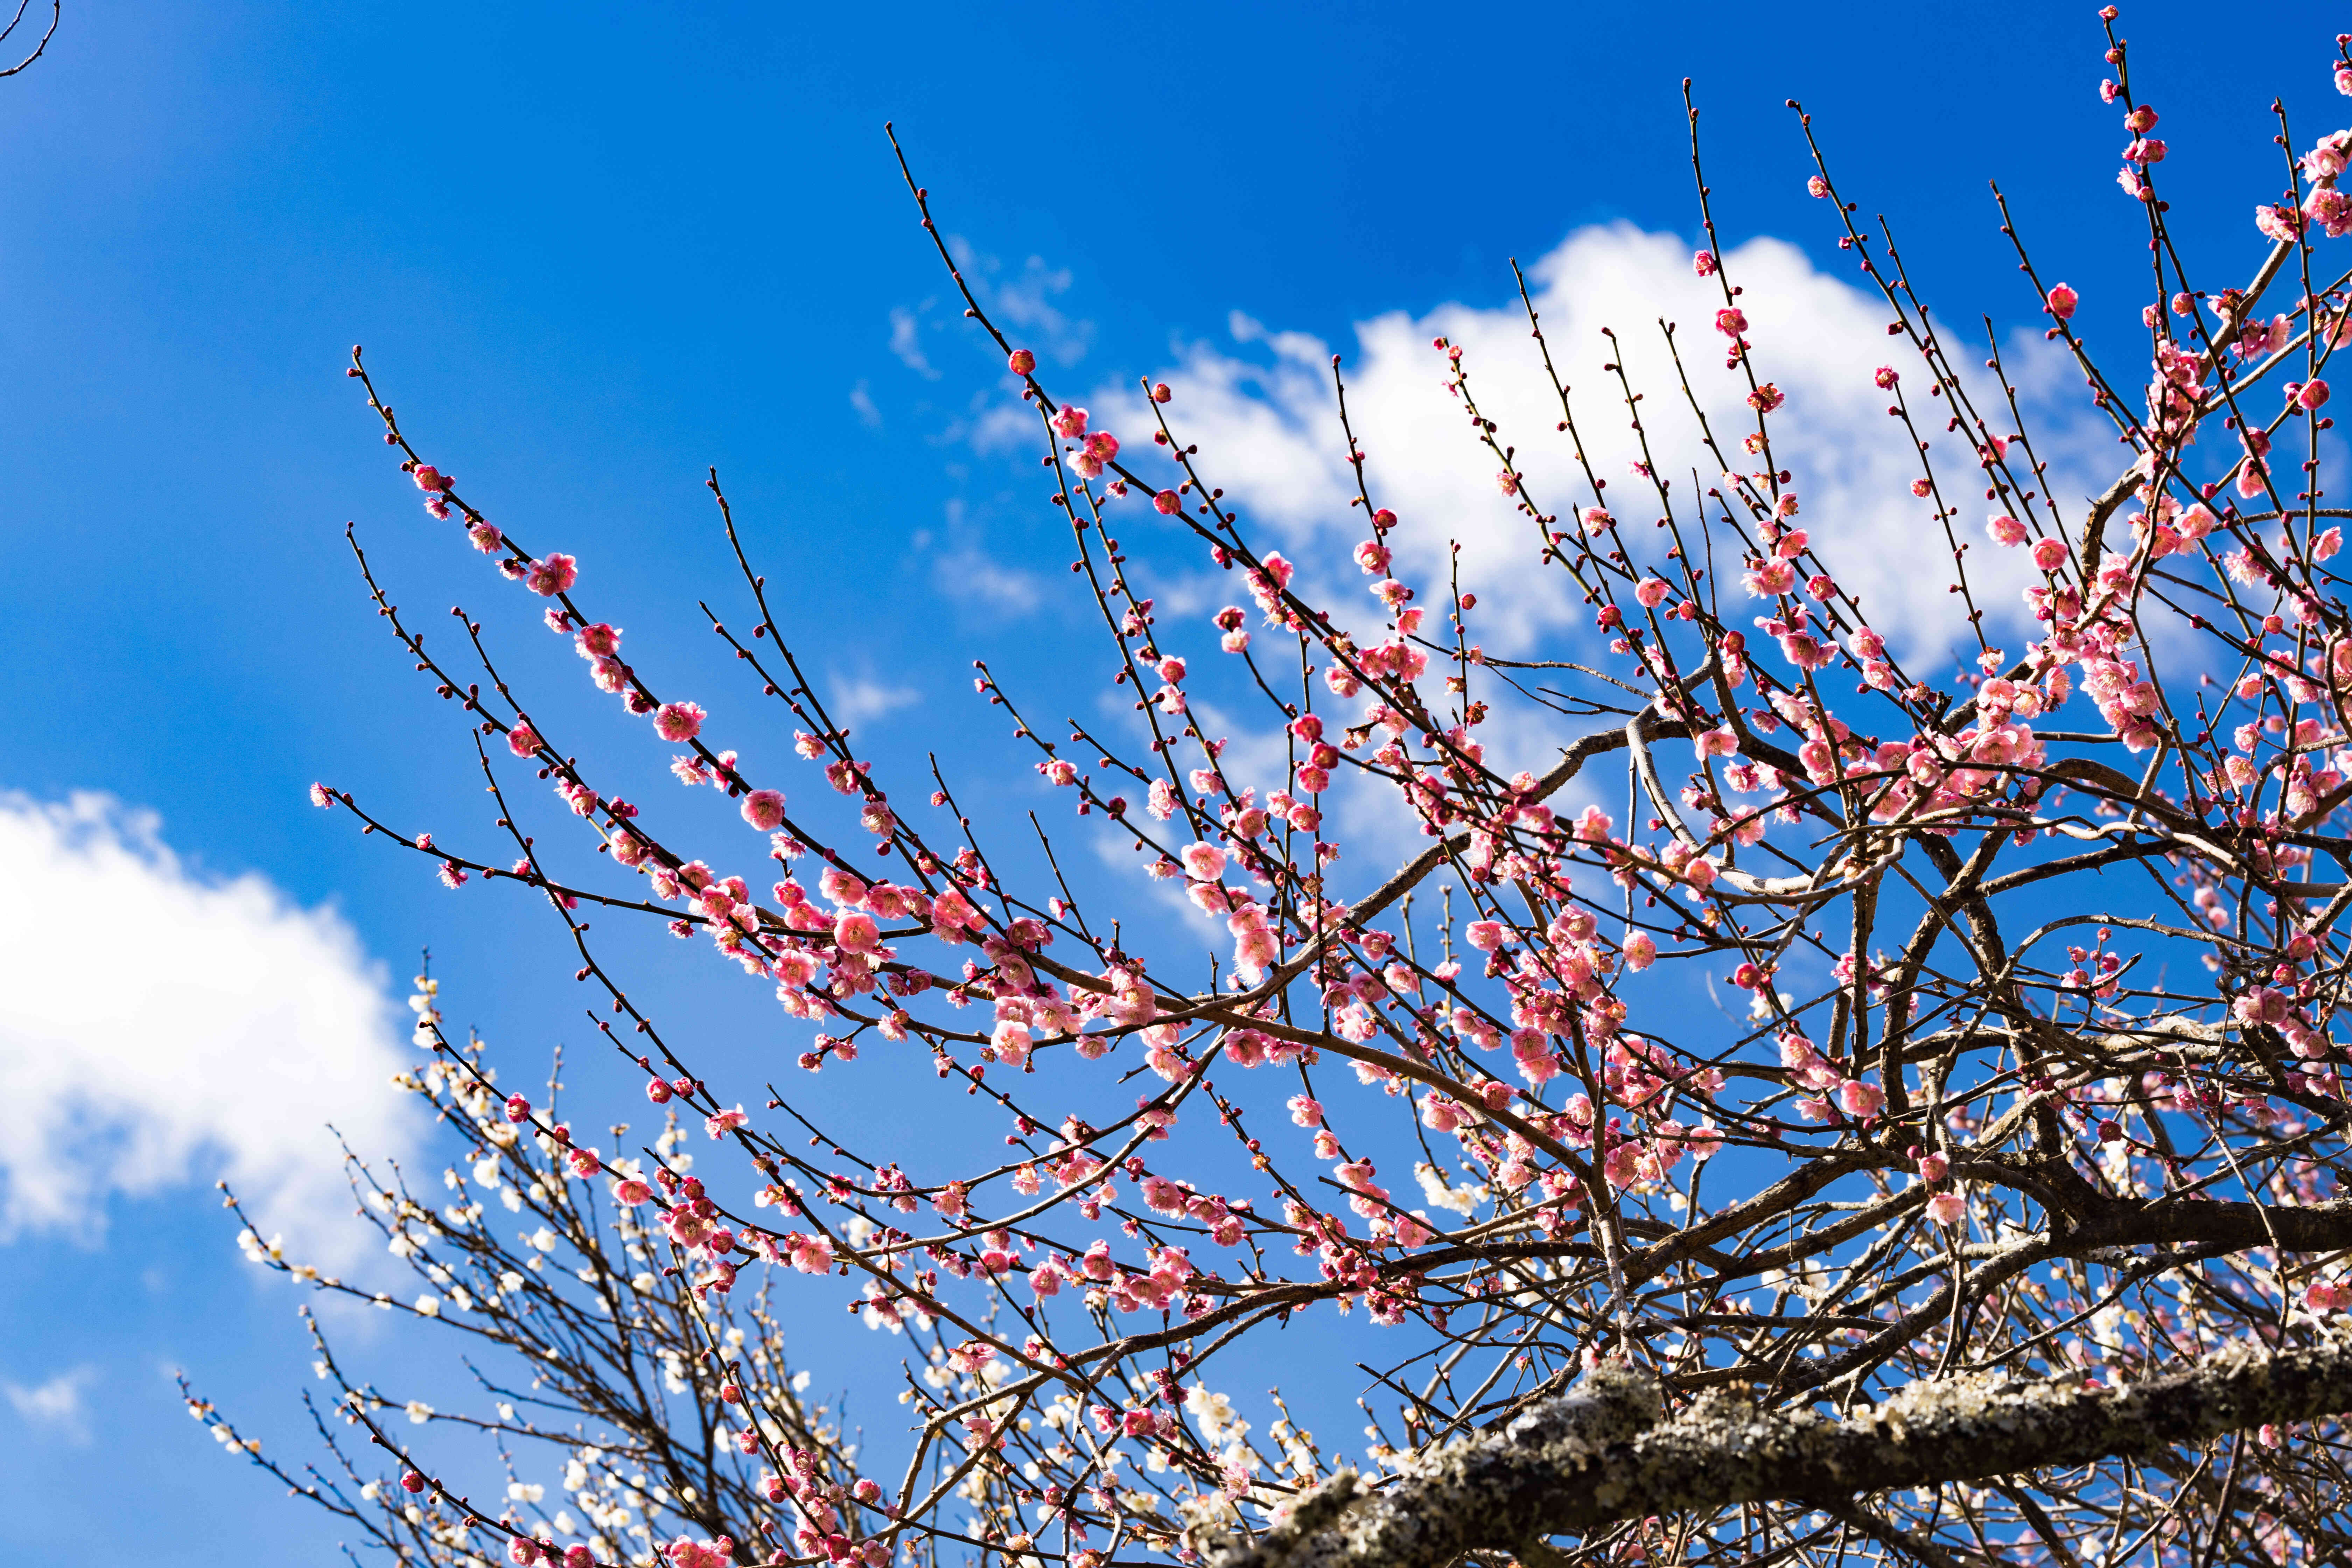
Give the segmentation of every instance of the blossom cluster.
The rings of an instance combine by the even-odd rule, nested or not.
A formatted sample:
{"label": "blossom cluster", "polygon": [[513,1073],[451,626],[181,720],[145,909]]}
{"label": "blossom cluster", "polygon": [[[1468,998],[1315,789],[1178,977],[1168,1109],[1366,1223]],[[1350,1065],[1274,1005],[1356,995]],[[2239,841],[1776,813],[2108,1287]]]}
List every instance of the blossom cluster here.
{"label": "blossom cluster", "polygon": [[[935,765],[928,791],[824,710],[797,662],[721,494],[749,636],[712,622],[774,722],[664,689],[680,658],[631,643],[583,602],[579,563],[526,552],[371,401],[435,518],[450,521],[586,663],[589,683],[648,720],[687,794],[664,805],[625,801],[551,737],[470,637],[487,688],[425,647],[371,572],[378,606],[405,649],[473,727],[507,844],[465,854],[321,785],[312,796],[426,858],[449,887],[517,880],[541,895],[610,1009],[602,1034],[669,1122],[646,1158],[611,1158],[420,1014],[415,1086],[455,1105],[474,1174],[439,1215],[397,1198],[384,1223],[454,1280],[422,1317],[495,1323],[501,1343],[553,1348],[523,1306],[544,1289],[538,1258],[581,1260],[571,1275],[730,1436],[727,1473],[556,1558],[698,1565],[758,1541],[786,1562],[910,1558],[918,1545],[1099,1568],[1114,1552],[1197,1558],[1212,1538],[1286,1518],[1336,1462],[1276,1397],[1261,1426],[1211,1381],[1222,1358],[1304,1319],[1356,1316],[1388,1335],[1366,1468],[1404,1469],[1470,1426],[1529,1410],[1582,1369],[1629,1359],[1678,1398],[1873,1399],[1956,1367],[2067,1372],[2101,1383],[2226,1344],[2338,1331],[2352,1233],[2339,1199],[2345,1127],[2352,619],[2321,480],[2329,358],[2352,338],[2352,279],[2327,286],[2321,246],[2352,230],[2351,131],[2320,137],[2258,210],[2244,282],[2197,288],[2170,242],[2158,113],[2135,94],[2111,24],[2104,89],[2129,138],[2118,182],[2146,218],[2158,288],[2126,302],[2041,272],[2013,221],[2020,305],[2082,370],[2089,403],[2129,450],[2096,499],[2076,503],[2054,479],[2000,353],[1966,375],[1884,237],[1858,226],[1806,120],[1810,190],[1877,289],[1902,363],[1858,375],[1916,474],[1883,499],[1889,527],[1949,541],[1949,586],[1964,614],[1942,630],[1874,624],[1775,441],[1809,414],[1774,378],[1778,316],[1735,279],[1700,183],[1719,365],[1637,392],[1683,399],[1702,435],[1686,461],[1634,464],[1629,485],[1585,462],[1559,365],[1592,345],[1554,345],[1529,324],[1583,488],[1551,494],[1478,389],[1486,367],[1440,336],[1433,368],[1525,530],[1528,569],[1590,616],[1563,646],[1528,658],[1483,642],[1438,524],[1379,504],[1378,468],[1341,427],[1363,535],[1341,561],[1264,550],[1161,383],[1137,402],[1126,440],[1060,397],[974,294],[969,311],[1019,384],[1086,607],[1100,619],[1117,674],[1068,738],[1024,714],[1043,699],[977,667],[1020,763],[976,748]],[[800,1070],[878,1102],[926,1086],[1003,1145],[874,1147],[812,1123],[788,1083],[753,1100],[692,1061],[699,1032],[649,1016],[589,926],[590,905],[703,939],[800,1043]],[[2124,1519],[2171,1541],[2179,1518],[2109,1469],[2017,1491],[1874,1500],[1867,1540],[2097,1543]],[[895,1475],[811,1413],[782,1369],[782,1311],[845,1310],[893,1343],[910,1425]],[[992,767],[1133,874],[1074,867],[1041,824],[1036,854],[996,848],[961,817],[949,775]],[[2324,1536],[2326,1447],[2267,1429],[2234,1481],[2284,1541]],[[570,1398],[598,1451],[651,1454],[683,1415],[648,1415],[580,1373]],[[580,871],[525,831],[506,791],[512,759],[537,769]],[[1741,1517],[1748,1557],[1829,1552],[1802,1510]],[[478,1184],[543,1217],[517,1268],[481,1231]],[[2109,374],[2085,337],[2095,321],[2136,319],[2146,374]],[[1659,1521],[1585,1545],[1592,1562],[1668,1550]],[[1356,1373],[1301,1334],[1292,1394]],[[677,1323],[749,1313],[751,1337],[688,1342]],[[526,1563],[558,1540],[494,1521]],[[709,788],[733,804],[716,829],[692,808]]]}

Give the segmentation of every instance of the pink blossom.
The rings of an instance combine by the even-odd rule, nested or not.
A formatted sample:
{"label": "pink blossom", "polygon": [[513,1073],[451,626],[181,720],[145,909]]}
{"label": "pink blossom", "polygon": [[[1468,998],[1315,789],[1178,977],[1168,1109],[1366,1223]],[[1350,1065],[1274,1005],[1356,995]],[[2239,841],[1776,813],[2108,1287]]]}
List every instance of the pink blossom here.
{"label": "pink blossom", "polygon": [[2025,542],[2028,537],[2028,531],[2024,525],[2013,517],[2002,513],[1988,520],[1987,531],[1995,542],[2005,547],[2013,547]]}
{"label": "pink blossom", "polygon": [[2306,177],[2315,182],[2329,181],[2343,174],[2347,166],[2347,158],[2352,156],[2352,132],[2340,131],[2321,138],[2310,153],[2305,155],[2300,162]]}
{"label": "pink blossom", "polygon": [[655,726],[657,735],[666,742],[681,742],[693,739],[699,733],[708,712],[692,702],[674,702],[660,706],[655,716]]}
{"label": "pink blossom", "polygon": [[500,531],[486,521],[478,521],[468,526],[467,538],[476,550],[486,554],[497,553],[503,546],[504,541]]}
{"label": "pink blossom", "polygon": [[1625,966],[1629,971],[1639,972],[1646,969],[1655,961],[1657,951],[1655,942],[1647,932],[1636,931],[1626,935],[1622,946]]}
{"label": "pink blossom", "polygon": [[740,807],[740,814],[744,821],[758,831],[770,832],[777,828],[782,821],[785,808],[785,798],[782,792],[772,789],[755,790],[745,797]]}
{"label": "pink blossom", "polygon": [[1934,1194],[1927,1201],[1927,1210],[1932,1220],[1939,1226],[1957,1226],[1964,1223],[1967,1212],[1965,1196],[1956,1192],[1941,1192]]}
{"label": "pink blossom", "polygon": [[[1811,1041],[1801,1034],[1790,1033],[1781,1037],[1778,1044],[1782,1065],[1791,1072],[1793,1083],[1801,1087],[1828,1089],[1843,1080],[1836,1068],[1821,1056]],[[1743,971],[1753,967],[1742,964]]]}
{"label": "pink blossom", "polygon": [[862,911],[854,910],[844,914],[836,921],[834,933],[835,944],[845,952],[864,953],[872,952],[878,944],[878,929],[873,918]]}
{"label": "pink blossom", "polygon": [[1214,881],[1223,873],[1227,860],[1225,852],[1211,845],[1197,842],[1187,845],[1179,854],[1189,875],[1200,881]]}
{"label": "pink blossom", "polygon": [[2296,237],[2302,227],[2302,216],[2294,206],[2282,205],[2261,205],[2256,207],[2255,221],[2259,231],[2265,237],[2278,243],[2290,243]]}
{"label": "pink blossom", "polygon": [[2063,282],[2054,285],[2047,293],[2046,303],[2049,313],[2062,321],[2070,319],[2077,308],[2079,298],[2077,291],[2068,285]]}
{"label": "pink blossom", "polygon": [[1654,577],[1648,577],[1636,584],[1635,594],[1638,602],[1645,608],[1654,608],[1664,599],[1670,591],[1670,585],[1664,580]]}
{"label": "pink blossom", "polygon": [[948,888],[932,901],[931,922],[935,933],[944,936],[965,928],[977,928],[984,924],[984,919],[958,889]]}
{"label": "pink blossom", "polygon": [[2329,238],[2341,237],[2352,230],[2352,197],[2332,186],[2314,190],[2305,202],[2302,209],[2305,216],[2320,225]]}
{"label": "pink blossom", "polygon": [[510,751],[516,757],[530,757],[534,755],[544,743],[533,726],[526,719],[519,721],[508,731],[507,742]]}
{"label": "pink blossom", "polygon": [[1824,199],[1830,195],[1831,192],[1827,182],[1820,174],[1815,174],[1808,177],[1807,187],[1809,195],[1816,198]]}
{"label": "pink blossom", "polygon": [[443,474],[432,466],[420,464],[413,471],[413,477],[419,489],[429,492],[446,492],[454,487],[454,478]]}
{"label": "pink blossom", "polygon": [[1811,671],[1826,666],[1835,656],[1834,644],[1808,631],[1790,631],[1778,639],[1783,657],[1801,669]]}
{"label": "pink blossom", "polygon": [[552,552],[530,565],[525,579],[526,586],[532,592],[546,597],[569,591],[576,582],[578,574],[575,557],[559,552]]}
{"label": "pink blossom", "polygon": [[2065,548],[2062,542],[2054,538],[2046,537],[2033,542],[2032,557],[2036,567],[2046,573],[2054,572],[2063,564],[2067,558]]}
{"label": "pink blossom", "polygon": [[1012,352],[1008,359],[1008,367],[1012,374],[1025,377],[1030,375],[1035,368],[1035,356],[1032,351],[1023,348]]}
{"label": "pink blossom", "polygon": [[2293,1001],[2286,994],[2268,986],[2256,986],[2236,997],[2231,1010],[2241,1022],[2248,1025],[2262,1024],[2275,1026],[2284,1022],[2293,1009]]}
{"label": "pink blossom", "polygon": [[1886,1092],[1880,1086],[1862,1079],[1848,1079],[1839,1087],[1839,1102],[1845,1111],[1858,1120],[1866,1122],[1875,1118],[1884,1103]]}
{"label": "pink blossom", "polygon": [[1182,510],[1182,500],[1176,490],[1162,489],[1153,497],[1153,504],[1158,511],[1165,515],[1175,515]]}
{"label": "pink blossom", "polygon": [[1725,335],[1737,339],[1748,330],[1748,322],[1743,311],[1736,307],[1721,309],[1716,314],[1716,327]]}
{"label": "pink blossom", "polygon": [[1700,249],[1694,253],[1693,267],[1696,275],[1702,278],[1713,276],[1717,269],[1717,258],[1711,250]]}
{"label": "pink blossom", "polygon": [[1454,1132],[1463,1123],[1462,1107],[1444,1095],[1433,1094],[1423,1099],[1421,1109],[1421,1120],[1435,1131]]}
{"label": "pink blossom", "polygon": [[[2249,319],[2242,328],[2236,344],[2242,357],[2253,358],[2283,349],[2293,336],[2292,325],[2283,313],[2265,322],[2259,318]],[[2242,434],[2257,455],[2266,449],[2267,435],[2257,429],[2249,429]]]}

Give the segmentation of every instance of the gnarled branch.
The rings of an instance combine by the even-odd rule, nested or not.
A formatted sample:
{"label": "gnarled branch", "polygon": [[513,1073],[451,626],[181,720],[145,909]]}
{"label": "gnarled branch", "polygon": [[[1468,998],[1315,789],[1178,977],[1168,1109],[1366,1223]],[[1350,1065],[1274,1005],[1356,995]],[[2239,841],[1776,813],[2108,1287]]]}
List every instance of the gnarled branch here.
{"label": "gnarled branch", "polygon": [[1623,1520],[1778,1500],[1820,1504],[1886,1489],[1974,1480],[2201,1442],[2234,1431],[2352,1411],[2352,1339],[2336,1335],[2312,1347],[2274,1351],[2242,1342],[2141,1384],[2088,1388],[2078,1375],[2033,1379],[1967,1378],[1914,1384],[1888,1401],[1839,1422],[1807,1410],[1757,1410],[1732,1394],[1706,1394],[1673,1416],[1660,1420],[1658,1384],[1638,1372],[1605,1365],[1565,1396],[1498,1429],[1416,1460],[1398,1483],[1375,1493],[1347,1471],[1301,1500],[1290,1520],[1252,1545],[1231,1543],[1211,1560],[1214,1568],[1440,1568],[1470,1550],[1514,1551],[1554,1534],[1580,1534]]}

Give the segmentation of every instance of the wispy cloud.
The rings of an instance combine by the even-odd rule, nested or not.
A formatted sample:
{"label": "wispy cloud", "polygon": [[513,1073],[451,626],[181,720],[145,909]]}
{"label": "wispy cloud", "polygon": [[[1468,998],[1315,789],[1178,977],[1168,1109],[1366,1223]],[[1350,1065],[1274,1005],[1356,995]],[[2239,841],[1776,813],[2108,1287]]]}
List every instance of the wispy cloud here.
{"label": "wispy cloud", "polygon": [[1035,609],[1044,598],[1044,583],[1035,574],[1000,562],[975,544],[968,544],[939,558],[934,568],[934,583],[940,592],[961,605],[983,606],[1002,614],[1021,614]]}
{"label": "wispy cloud", "polygon": [[928,310],[930,301],[926,300],[921,310],[895,306],[890,312],[891,331],[890,344],[891,352],[911,369],[928,379],[937,380],[941,373],[929,363],[921,347],[922,312]]}
{"label": "wispy cloud", "polygon": [[1054,301],[1072,286],[1070,270],[1050,267],[1041,257],[1029,256],[1017,272],[1008,274],[998,258],[979,252],[962,237],[950,236],[950,249],[976,295],[1003,325],[1021,330],[1030,339],[1029,347],[1065,367],[1075,365],[1090,348],[1096,331],[1092,321],[1070,318]]}
{"label": "wispy cloud", "polygon": [[927,529],[917,531],[912,540],[913,548],[931,555],[931,577],[936,591],[956,607],[1009,617],[1033,612],[1047,596],[1047,584],[1041,575],[1002,560],[988,549],[985,531],[962,498],[950,498],[942,507],[942,535]]}
{"label": "wispy cloud", "polygon": [[415,1142],[419,1120],[386,1080],[405,1060],[384,975],[339,914],[299,906],[263,877],[214,878],[186,865],[163,843],[160,818],[99,794],[51,804],[0,793],[0,952],[7,954],[8,983],[0,988],[0,1237],[29,1230],[61,1232],[92,1242],[103,1235],[108,1200],[229,1178],[250,1201],[257,1222],[300,1234],[308,1257],[355,1244],[331,1120],[361,1147],[397,1153]]}
{"label": "wispy cloud", "polygon": [[879,428],[882,423],[882,416],[870,395],[868,381],[861,379],[853,387],[847,399],[863,424],[870,428]]}
{"label": "wispy cloud", "polygon": [[60,1373],[34,1386],[0,1379],[0,1392],[19,1419],[30,1426],[50,1429],[54,1433],[76,1443],[88,1442],[84,1390],[96,1380],[96,1368],[83,1365]]}
{"label": "wispy cloud", "polygon": [[831,695],[828,706],[832,717],[845,723],[863,723],[922,701],[922,693],[916,688],[887,684],[868,675],[835,678],[831,682]]}

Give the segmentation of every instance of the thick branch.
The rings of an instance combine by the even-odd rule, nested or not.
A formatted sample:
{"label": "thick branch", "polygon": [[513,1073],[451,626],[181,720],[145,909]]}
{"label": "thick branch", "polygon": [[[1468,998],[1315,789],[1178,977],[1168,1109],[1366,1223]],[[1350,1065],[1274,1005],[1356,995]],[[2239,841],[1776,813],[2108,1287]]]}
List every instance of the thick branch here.
{"label": "thick branch", "polygon": [[1401,1481],[1375,1494],[1346,1472],[1302,1500],[1292,1519],[1255,1543],[1228,1542],[1213,1568],[1441,1568],[1468,1550],[1514,1551],[1552,1534],[1582,1534],[1618,1521],[1780,1499],[1813,1506],[1871,1492],[2007,1476],[2194,1443],[2259,1426],[2305,1421],[2352,1410],[2352,1337],[2335,1336],[2312,1348],[2273,1351],[2243,1342],[2141,1384],[2086,1390],[2079,1374],[2032,1380],[1966,1379],[1919,1383],[1842,1423],[1808,1410],[1756,1410],[1731,1394],[1711,1394],[1660,1422],[1657,1385],[1640,1372],[1604,1367],[1563,1398],[1463,1445],[1419,1458]]}

